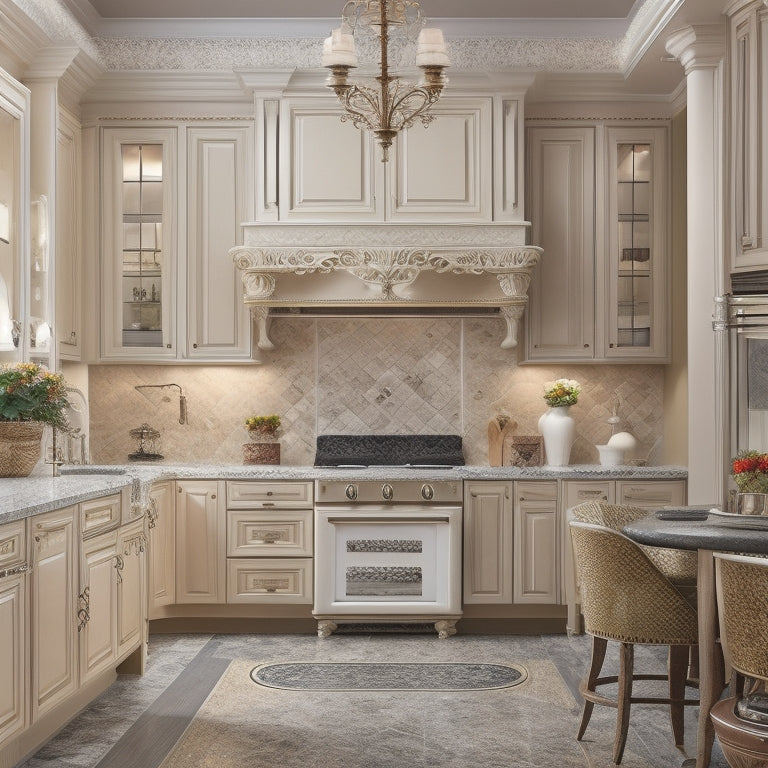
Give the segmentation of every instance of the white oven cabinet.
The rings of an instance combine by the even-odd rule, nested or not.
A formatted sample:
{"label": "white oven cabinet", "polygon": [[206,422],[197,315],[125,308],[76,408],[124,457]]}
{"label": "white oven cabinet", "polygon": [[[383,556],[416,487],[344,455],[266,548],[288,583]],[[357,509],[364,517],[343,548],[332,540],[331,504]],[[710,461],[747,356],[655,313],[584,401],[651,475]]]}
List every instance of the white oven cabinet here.
{"label": "white oven cabinet", "polygon": [[[390,150],[389,163],[381,163],[381,151],[370,133],[341,120],[342,110],[334,98],[289,96],[282,100],[280,122],[280,157],[279,220],[288,221],[491,221],[493,200],[492,135],[493,101],[491,96],[445,96],[432,110],[439,117],[426,129],[419,123],[399,134]],[[445,158],[451,156],[456,162],[446,163]]]}
{"label": "white oven cabinet", "polygon": [[313,486],[311,482],[269,482],[229,481],[227,485],[226,537],[227,575],[227,603],[311,604],[313,599],[313,565],[314,535],[313,512]]}
{"label": "white oven cabinet", "polygon": [[164,481],[153,484],[150,490],[150,506],[147,513],[149,574],[148,579],[148,618],[159,618],[159,608],[176,602],[175,577],[176,556],[175,551],[175,485],[173,481]]}
{"label": "white oven cabinet", "polygon": [[225,501],[226,485],[224,481],[176,481],[176,604],[224,603],[226,598],[226,564],[225,555],[226,533]]}
{"label": "white oven cabinet", "polygon": [[668,126],[647,125],[618,126],[602,122],[578,125],[538,125],[527,129],[527,206],[532,226],[531,239],[548,254],[537,267],[532,280],[526,334],[525,362],[557,362],[565,360],[588,362],[669,362],[669,224],[667,214],[670,180]]}
{"label": "white oven cabinet", "polygon": [[473,481],[464,483],[464,515],[463,602],[467,604],[511,604],[513,600],[513,525],[512,504],[513,482]]}
{"label": "white oven cabinet", "polygon": [[559,603],[560,546],[559,537],[558,486],[557,481],[516,481],[514,492],[514,587],[513,594],[515,604],[555,604]]}
{"label": "white oven cabinet", "polygon": [[31,712],[33,723],[78,689],[78,642],[77,613],[85,607],[85,595],[78,600],[77,588],[78,582],[77,505],[36,516],[30,520],[29,532],[32,539],[31,608]]}
{"label": "white oven cabinet", "polygon": [[28,679],[30,670],[27,641],[29,631],[27,606],[28,574],[25,521],[21,520],[0,526],[0,571],[7,572],[0,580],[0,746],[27,725]]}

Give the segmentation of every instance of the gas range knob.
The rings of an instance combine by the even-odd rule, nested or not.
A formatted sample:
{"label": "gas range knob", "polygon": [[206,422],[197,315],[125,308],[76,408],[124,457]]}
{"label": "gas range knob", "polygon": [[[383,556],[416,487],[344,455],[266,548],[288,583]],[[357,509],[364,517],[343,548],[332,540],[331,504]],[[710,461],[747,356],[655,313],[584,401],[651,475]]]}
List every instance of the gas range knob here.
{"label": "gas range knob", "polygon": [[351,501],[357,500],[358,495],[358,490],[356,486],[352,484],[346,485],[345,493],[346,497]]}
{"label": "gas range knob", "polygon": [[434,490],[432,486],[428,484],[424,484],[421,488],[421,495],[424,500],[429,501],[433,499],[434,495]]}
{"label": "gas range knob", "polygon": [[389,501],[393,499],[394,491],[392,485],[388,484],[384,484],[382,487],[382,495],[383,499]]}

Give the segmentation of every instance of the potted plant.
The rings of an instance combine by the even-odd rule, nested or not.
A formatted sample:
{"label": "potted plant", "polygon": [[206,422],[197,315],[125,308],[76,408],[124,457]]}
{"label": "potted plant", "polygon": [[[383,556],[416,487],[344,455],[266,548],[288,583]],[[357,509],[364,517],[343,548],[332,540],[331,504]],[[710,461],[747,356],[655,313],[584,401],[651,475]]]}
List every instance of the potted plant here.
{"label": "potted plant", "polygon": [[244,459],[244,464],[280,464],[280,443],[275,440],[276,433],[280,426],[281,420],[277,414],[270,415],[257,415],[246,417],[245,424],[252,442],[243,445]]}
{"label": "potted plant", "polygon": [[0,368],[0,477],[20,477],[29,475],[39,459],[41,438],[45,424],[65,430],[67,426],[65,410],[69,405],[63,376],[49,371],[33,363],[18,363]]}
{"label": "potted plant", "polygon": [[739,453],[732,461],[732,475],[738,489],[734,511],[744,514],[759,515],[768,515],[768,453],[760,453],[754,450],[747,450]]}

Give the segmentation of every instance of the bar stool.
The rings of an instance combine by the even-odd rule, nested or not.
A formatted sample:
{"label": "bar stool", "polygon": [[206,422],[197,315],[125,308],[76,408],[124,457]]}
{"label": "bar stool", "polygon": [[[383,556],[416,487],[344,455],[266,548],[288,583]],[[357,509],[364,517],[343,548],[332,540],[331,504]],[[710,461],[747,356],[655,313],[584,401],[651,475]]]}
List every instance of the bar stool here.
{"label": "bar stool", "polygon": [[[612,528],[572,520],[569,524],[582,593],[582,606],[586,632],[592,636],[592,659],[587,677],[580,686],[584,707],[577,739],[581,740],[589,723],[595,703],[618,709],[612,761],[618,765],[622,759],[628,731],[631,704],[669,704],[673,734],[678,747],[684,742],[684,705],[698,705],[698,699],[685,699],[686,671],[691,646],[697,645],[697,615],[695,610],[638,545]],[[635,674],[634,669],[634,647],[638,645],[669,645],[668,674]],[[669,697],[633,696],[633,682],[644,680],[667,680],[669,688]],[[600,676],[609,640],[620,642],[620,667],[618,676]],[[600,693],[598,688],[618,682],[618,696],[614,699]]]}

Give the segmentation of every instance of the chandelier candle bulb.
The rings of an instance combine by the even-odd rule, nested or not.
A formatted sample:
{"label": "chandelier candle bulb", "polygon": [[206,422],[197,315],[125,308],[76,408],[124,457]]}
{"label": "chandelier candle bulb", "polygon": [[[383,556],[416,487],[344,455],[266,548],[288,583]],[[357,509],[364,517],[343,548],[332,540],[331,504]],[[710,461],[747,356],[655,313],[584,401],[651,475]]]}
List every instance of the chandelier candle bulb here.
{"label": "chandelier candle bulb", "polygon": [[436,28],[425,28],[420,32],[417,42],[417,47],[416,62],[417,66],[436,66],[445,67],[450,66],[450,61],[447,54],[442,31]]}
{"label": "chandelier candle bulb", "polygon": [[352,35],[343,33],[341,28],[337,28],[332,31],[331,37],[325,39],[323,47],[322,61],[323,67],[336,66],[357,67],[358,63],[354,43],[354,39]]}

